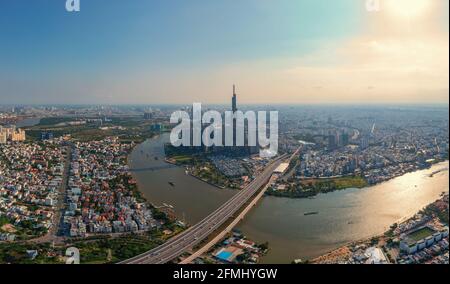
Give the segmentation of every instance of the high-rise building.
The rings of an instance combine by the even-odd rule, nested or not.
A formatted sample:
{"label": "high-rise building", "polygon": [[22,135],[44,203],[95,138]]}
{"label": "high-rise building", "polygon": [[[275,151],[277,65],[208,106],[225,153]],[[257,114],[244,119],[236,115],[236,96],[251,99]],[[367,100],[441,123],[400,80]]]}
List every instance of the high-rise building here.
{"label": "high-rise building", "polygon": [[25,141],[26,137],[25,135],[25,131],[20,129],[18,129],[12,133],[11,136],[11,141],[16,142],[20,142]]}
{"label": "high-rise building", "polygon": [[5,131],[4,133],[2,129],[0,126],[0,144],[5,144],[7,141],[7,136]]}
{"label": "high-rise building", "polygon": [[20,129],[16,129],[15,125],[10,127],[0,127],[0,143],[4,143],[8,140],[15,142],[25,141],[26,138],[25,131]]}
{"label": "high-rise building", "polygon": [[[232,111],[234,114],[237,110],[237,98],[235,85],[233,85],[233,89],[232,106]],[[236,119],[233,118],[233,126],[232,124],[233,132],[233,146],[238,146],[236,145],[237,139],[237,133],[236,128],[237,124]]]}
{"label": "high-rise building", "polygon": [[237,98],[235,85],[233,85],[233,90],[232,105],[232,109],[233,113],[237,111]]}
{"label": "high-rise building", "polygon": [[328,148],[329,150],[333,150],[335,149],[337,145],[336,140],[336,136],[332,134],[329,134],[328,137]]}
{"label": "high-rise building", "polygon": [[349,134],[344,132],[344,134],[343,132],[339,140],[339,141],[341,145],[341,146],[345,146],[349,144]]}

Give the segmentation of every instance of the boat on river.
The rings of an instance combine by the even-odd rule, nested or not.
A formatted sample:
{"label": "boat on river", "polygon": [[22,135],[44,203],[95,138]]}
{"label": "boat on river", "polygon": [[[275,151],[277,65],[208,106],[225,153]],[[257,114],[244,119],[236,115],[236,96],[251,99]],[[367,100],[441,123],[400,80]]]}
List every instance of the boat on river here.
{"label": "boat on river", "polygon": [[315,215],[319,214],[320,213],[316,211],[312,211],[310,212],[306,212],[305,211],[304,216]]}

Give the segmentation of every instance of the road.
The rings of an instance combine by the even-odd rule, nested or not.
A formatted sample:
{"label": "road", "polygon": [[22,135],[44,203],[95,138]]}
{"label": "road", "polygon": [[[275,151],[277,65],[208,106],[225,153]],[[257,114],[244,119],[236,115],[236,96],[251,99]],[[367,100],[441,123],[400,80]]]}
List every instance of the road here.
{"label": "road", "polygon": [[180,264],[189,264],[193,262],[197,258],[201,256],[205,253],[209,251],[212,247],[225,238],[227,234],[231,232],[238,223],[243,220],[244,216],[252,209],[263,196],[268,188],[272,182],[276,180],[276,179],[273,175],[268,184],[265,185],[263,189],[259,191],[259,192],[251,201],[239,215],[222,231],[204,246],[186,258],[181,261]]}
{"label": "road", "polygon": [[257,192],[257,191],[267,183],[271,177],[273,172],[283,161],[287,156],[286,154],[277,158],[268,165],[252,182],[226,202],[220,207],[201,221],[183,232],[175,236],[160,246],[147,252],[122,262],[119,264],[163,264],[171,261],[187,252],[200,243],[225,223],[230,218],[242,208]]}
{"label": "road", "polygon": [[29,241],[39,243],[63,243],[65,238],[61,233],[61,227],[63,226],[63,222],[65,206],[65,200],[66,192],[68,185],[72,149],[69,145],[67,148],[66,146],[67,154],[64,164],[64,171],[62,175],[62,179],[61,184],[58,190],[58,198],[56,207],[54,211],[55,213],[52,219],[52,225],[49,230],[45,235]]}

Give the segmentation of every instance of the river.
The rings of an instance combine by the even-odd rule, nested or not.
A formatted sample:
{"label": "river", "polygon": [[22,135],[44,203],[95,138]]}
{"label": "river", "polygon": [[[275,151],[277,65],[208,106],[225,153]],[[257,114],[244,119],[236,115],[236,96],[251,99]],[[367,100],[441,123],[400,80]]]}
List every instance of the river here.
{"label": "river", "polygon": [[22,128],[25,127],[29,127],[34,126],[40,123],[41,118],[37,118],[31,117],[33,118],[26,118],[15,123],[16,127]]}
{"label": "river", "polygon": [[[269,241],[270,251],[263,259],[263,263],[288,263],[294,259],[309,259],[321,255],[346,243],[382,233],[392,224],[414,214],[425,206],[439,198],[440,194],[449,190],[448,169],[429,177],[432,172],[449,166],[448,162],[442,162],[429,169],[407,174],[378,185],[361,189],[351,189],[320,195],[313,199],[294,199],[271,197],[264,197],[259,203],[246,217],[239,227],[249,238],[258,242]],[[164,160],[163,142],[168,140],[167,134],[139,144],[131,154],[129,160],[140,189],[149,201],[157,205],[165,203],[174,206],[177,216],[191,224],[199,221],[218,207],[235,193],[235,191],[217,188],[185,174],[184,169],[179,167],[168,167]],[[304,216],[304,212],[319,211],[317,215]]]}

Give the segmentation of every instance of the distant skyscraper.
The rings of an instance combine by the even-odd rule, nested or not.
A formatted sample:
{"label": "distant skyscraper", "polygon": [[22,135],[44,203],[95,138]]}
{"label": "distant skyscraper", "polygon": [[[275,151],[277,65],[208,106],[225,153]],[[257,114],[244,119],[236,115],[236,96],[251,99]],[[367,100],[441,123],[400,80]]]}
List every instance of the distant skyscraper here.
{"label": "distant skyscraper", "polygon": [[232,105],[232,111],[235,112],[237,111],[237,98],[235,85],[233,85],[233,90]]}
{"label": "distant skyscraper", "polygon": [[342,134],[339,141],[341,145],[341,146],[345,146],[349,144],[349,134],[344,132],[343,134],[342,132]]}
{"label": "distant skyscraper", "polygon": [[[232,106],[232,111],[234,114],[237,110],[237,98],[235,85],[233,85],[233,89]],[[233,118],[233,126],[232,124],[233,130],[233,145],[236,146],[237,136],[236,138],[237,133],[236,128],[236,119]]]}
{"label": "distant skyscraper", "polygon": [[330,134],[328,136],[328,148],[329,150],[333,150],[335,149],[337,145],[336,140],[336,135]]}

